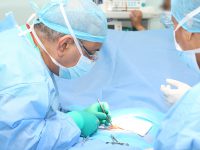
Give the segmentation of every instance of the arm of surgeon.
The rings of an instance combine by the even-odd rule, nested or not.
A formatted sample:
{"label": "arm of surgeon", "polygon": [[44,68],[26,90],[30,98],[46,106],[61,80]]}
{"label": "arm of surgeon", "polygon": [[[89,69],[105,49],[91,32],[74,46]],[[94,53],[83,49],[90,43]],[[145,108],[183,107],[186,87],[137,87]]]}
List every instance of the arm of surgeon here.
{"label": "arm of surgeon", "polygon": [[54,110],[53,106],[52,104],[53,100],[57,100],[56,96],[51,94],[52,90],[50,92],[47,85],[44,81],[36,83],[18,84],[13,86],[6,89],[0,90],[0,113],[1,111],[0,120],[0,149],[3,150],[14,150],[12,149],[21,150],[64,150],[68,149],[76,143],[79,139],[80,134],[80,130],[74,122],[71,117],[64,113]]}

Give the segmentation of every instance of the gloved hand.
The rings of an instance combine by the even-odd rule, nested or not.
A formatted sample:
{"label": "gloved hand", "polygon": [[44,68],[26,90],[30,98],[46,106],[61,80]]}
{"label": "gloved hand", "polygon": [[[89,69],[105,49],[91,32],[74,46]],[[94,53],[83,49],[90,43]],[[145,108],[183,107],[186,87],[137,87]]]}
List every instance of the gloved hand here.
{"label": "gloved hand", "polygon": [[[103,111],[100,105],[98,104],[100,103],[96,103],[92,105],[85,109],[85,111],[93,114],[99,119],[101,125],[102,124],[103,124],[107,126],[110,124],[111,118],[109,110],[109,106],[108,103],[104,102],[101,102],[101,104],[105,112],[105,114]],[[107,117],[108,115],[108,119]]]}
{"label": "gloved hand", "polygon": [[90,136],[96,132],[98,128],[100,123],[97,117],[94,115],[90,113],[83,111],[74,111],[67,113],[72,117],[74,121],[77,125],[81,131],[81,135],[82,137],[86,137]]}
{"label": "gloved hand", "polygon": [[161,91],[162,91],[164,95],[166,100],[170,103],[173,104],[181,98],[187,91],[191,89],[191,86],[188,85],[179,81],[171,79],[167,79],[166,81],[167,85],[161,85]]}

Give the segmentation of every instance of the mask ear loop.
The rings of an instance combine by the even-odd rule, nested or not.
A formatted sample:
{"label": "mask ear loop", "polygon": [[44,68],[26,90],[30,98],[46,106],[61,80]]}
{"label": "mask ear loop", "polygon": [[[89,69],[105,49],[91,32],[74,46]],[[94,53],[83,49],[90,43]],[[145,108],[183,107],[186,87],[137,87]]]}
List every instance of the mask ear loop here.
{"label": "mask ear loop", "polygon": [[[22,34],[30,33],[36,46],[41,45],[40,46],[48,55],[54,64],[56,64],[58,67],[63,68],[67,68],[63,66],[56,61],[49,53],[39,38],[36,33],[34,29],[34,24],[30,25],[29,25],[32,20],[36,20],[36,16],[37,16],[35,13],[31,15],[28,20],[27,19],[26,25],[28,29],[29,30],[27,30],[23,33]],[[36,43],[37,40],[38,45]]]}
{"label": "mask ear loop", "polygon": [[24,36],[28,33],[31,33],[31,30],[29,24],[36,16],[35,12],[34,14],[32,14],[29,18],[26,23],[26,27],[28,24],[29,28],[27,30],[23,31],[22,30],[19,25],[18,27],[17,25],[17,27],[20,31],[19,36]]}
{"label": "mask ear loop", "polygon": [[200,7],[197,8],[188,14],[187,13],[186,17],[181,20],[175,30],[175,32],[184,24],[189,21],[189,20],[195,16],[200,13]]}
{"label": "mask ear loop", "polygon": [[[82,50],[78,41],[76,37],[70,24],[64,9],[64,5],[61,1],[60,5],[60,9],[63,16],[65,22],[70,33],[74,40],[76,46],[79,51],[79,52],[81,55],[82,56],[84,56]],[[95,61],[88,59],[90,58],[85,57],[87,58],[87,63],[92,63]],[[82,58],[80,56],[79,60]]]}
{"label": "mask ear loop", "polygon": [[31,31],[34,37],[38,44],[48,55],[54,64],[61,68],[67,68],[65,67],[59,63],[52,57],[43,44],[37,35],[34,29],[34,28],[33,24],[31,27]]}
{"label": "mask ear loop", "polygon": [[82,56],[83,54],[83,53],[79,43],[76,37],[70,24],[64,9],[64,4],[62,3],[60,3],[60,9],[64,19],[65,23],[67,26],[71,35],[73,38],[77,48],[78,48],[79,51]]}
{"label": "mask ear loop", "polygon": [[[33,33],[32,32],[33,27],[34,29],[34,25],[31,29],[30,23],[32,20],[36,20],[36,14],[34,14],[36,13],[32,14],[28,20],[27,19],[26,26],[27,28],[30,32],[32,38],[35,45],[37,46],[37,43],[35,38],[34,37]],[[32,24],[33,24],[33,23],[32,22]]]}
{"label": "mask ear loop", "polygon": [[[31,43],[26,36],[28,33],[31,33],[31,29],[29,27],[27,30],[23,31],[19,25],[16,25],[16,26],[20,32],[18,35],[21,37],[22,36],[24,36],[27,42],[31,45],[33,45]],[[27,22],[29,22],[33,19],[35,18],[33,17],[37,17],[36,16],[35,12],[34,14],[32,14],[29,18]]]}
{"label": "mask ear loop", "polygon": [[[184,24],[189,21],[189,20],[195,16],[200,13],[200,7],[197,8],[188,14],[187,13],[186,17],[181,20],[178,25],[174,31],[174,35],[175,37],[175,32]],[[192,53],[200,53],[200,48],[193,50],[188,50],[183,52]],[[177,50],[181,50],[181,51],[183,50],[179,49]]]}

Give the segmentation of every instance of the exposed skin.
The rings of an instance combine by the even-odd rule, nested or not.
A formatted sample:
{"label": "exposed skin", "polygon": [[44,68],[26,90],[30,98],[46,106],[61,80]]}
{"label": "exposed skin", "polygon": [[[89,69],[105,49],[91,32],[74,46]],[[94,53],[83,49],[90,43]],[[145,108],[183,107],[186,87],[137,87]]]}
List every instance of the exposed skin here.
{"label": "exposed skin", "polygon": [[170,11],[171,7],[171,0],[165,0],[162,6],[163,10]]}
{"label": "exposed skin", "polygon": [[[142,19],[143,15],[141,11],[139,10],[132,10],[130,13],[131,25],[137,29],[139,31],[146,30],[144,26],[142,24]],[[171,8],[171,0],[165,0],[162,6],[160,6],[164,9],[163,10],[169,11]]]}
{"label": "exposed skin", "polygon": [[139,10],[132,10],[130,14],[131,24],[131,25],[137,29],[138,31],[145,30],[145,28],[142,24],[142,19],[143,15],[141,11]]}
{"label": "exposed skin", "polygon": [[[47,50],[50,55],[62,65],[66,67],[71,67],[75,66],[78,62],[81,55],[77,48],[71,35],[66,35],[60,38],[55,41],[51,41],[47,39],[43,38],[42,34],[38,31],[35,32]],[[36,45],[37,45],[41,53],[43,59],[45,63],[51,71],[57,75],[59,75],[59,67],[53,63],[49,56],[39,45],[36,40]],[[102,44],[103,43],[97,43],[85,41],[82,41],[82,43],[87,50],[92,54],[93,54],[101,48]],[[82,51],[85,56],[85,51],[82,50]]]}
{"label": "exposed skin", "polygon": [[[192,33],[185,30],[185,29],[181,27],[176,31],[175,35],[177,43],[178,43],[183,50],[194,50],[200,48],[200,34],[198,33]],[[178,23],[174,17],[172,15],[172,19],[174,26],[175,30],[178,25]],[[200,66],[200,54],[196,54],[196,57],[199,68]]]}

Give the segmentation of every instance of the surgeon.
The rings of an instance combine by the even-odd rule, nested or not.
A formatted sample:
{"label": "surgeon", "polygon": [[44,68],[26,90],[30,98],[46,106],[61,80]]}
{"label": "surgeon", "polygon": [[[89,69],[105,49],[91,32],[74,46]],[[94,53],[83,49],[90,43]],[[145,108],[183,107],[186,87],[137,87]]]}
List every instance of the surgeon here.
{"label": "surgeon", "polygon": [[[181,51],[188,48],[190,50],[195,49],[195,55],[193,51],[188,51],[188,53],[181,53],[180,56],[183,62],[186,62],[187,66],[195,70],[199,75],[200,71],[199,69],[200,63],[200,57],[198,53],[199,48],[198,41],[199,43],[199,39],[198,38],[197,40],[195,35],[195,40],[193,36],[190,37],[190,33],[188,36],[187,30],[183,32],[183,31],[181,32],[182,27],[177,27],[176,31],[177,33],[177,38],[176,42],[180,41],[180,45],[176,44],[177,49],[180,51]],[[167,79],[166,81],[166,85],[161,85],[161,90],[163,93],[165,98],[168,103],[172,104],[176,103],[179,99],[181,99],[184,94],[193,87],[183,82],[172,79]],[[191,27],[193,24],[193,19],[189,20],[188,18],[187,21],[188,27],[191,23]],[[173,18],[172,19],[173,21],[175,26],[177,26],[178,22]],[[190,10],[187,10],[187,14],[189,11]],[[175,12],[171,12],[174,14],[175,14]],[[200,18],[195,18],[196,20]],[[185,41],[188,39],[189,39],[189,41]],[[194,31],[198,33],[196,30]],[[193,35],[195,33],[191,34]]]}
{"label": "surgeon", "polygon": [[[163,0],[163,2],[162,7],[161,5],[163,11],[160,17],[160,21],[166,29],[167,28],[172,28],[173,26],[173,24],[171,20],[171,15],[170,11],[171,7],[171,0]],[[143,17],[142,11],[138,10],[132,10],[130,13],[130,18],[132,27],[133,27],[137,30],[139,31],[146,30],[146,29],[142,23],[142,15]]]}
{"label": "surgeon", "polygon": [[[171,97],[171,95],[178,95],[182,92],[184,93],[182,97],[176,102],[166,115],[162,123],[161,128],[157,136],[154,149],[159,150],[167,150],[171,149],[176,150],[200,150],[200,127],[199,129],[200,121],[200,83],[191,88],[184,84],[177,81],[172,80],[168,80],[169,83],[178,87],[176,90],[175,86],[173,89],[168,88],[168,91],[163,92],[167,96]],[[192,1],[184,0],[172,0],[172,18],[174,25],[174,40],[178,51],[179,49],[181,59],[192,69],[199,73],[200,61],[200,0],[190,0]]]}
{"label": "surgeon", "polygon": [[81,111],[74,111],[66,113],[62,112],[58,102],[58,92],[54,78],[54,74],[62,78],[72,80],[86,75],[93,67],[98,58],[98,53],[106,37],[107,31],[107,22],[106,18],[100,9],[90,0],[50,0],[40,8],[33,0],[31,3],[36,15],[32,15],[26,24],[27,28],[23,29],[16,25],[12,28],[0,32],[0,99],[0,150],[61,150],[68,149],[78,142],[80,136],[86,137],[94,134],[97,130],[100,124],[108,125],[109,109],[107,103],[102,103],[101,107],[96,103]]}

